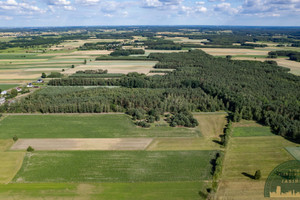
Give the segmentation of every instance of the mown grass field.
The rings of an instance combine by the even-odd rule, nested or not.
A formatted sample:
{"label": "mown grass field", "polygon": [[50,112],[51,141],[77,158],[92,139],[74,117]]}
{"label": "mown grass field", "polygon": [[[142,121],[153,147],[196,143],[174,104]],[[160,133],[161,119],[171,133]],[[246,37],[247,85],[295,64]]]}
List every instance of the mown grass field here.
{"label": "mown grass field", "polygon": [[27,153],[23,162],[22,167],[13,180],[13,182],[29,183],[44,182],[141,182],[174,181],[190,181],[209,180],[211,177],[210,168],[210,161],[215,155],[217,151],[139,151],[61,151],[53,152],[41,152]]}
{"label": "mown grass field", "polygon": [[[224,162],[222,178],[220,184],[217,195],[217,199],[224,200],[230,199],[239,200],[264,199],[264,187],[265,181],[269,174],[275,167],[284,162],[290,160],[294,160],[293,156],[286,151],[285,147],[294,147],[298,145],[287,140],[282,137],[270,134],[268,127],[264,127],[251,121],[246,121],[244,120],[240,123],[234,123],[233,135],[230,139],[229,145],[226,151],[225,161]],[[261,170],[262,176],[261,180],[258,181],[251,178],[255,173],[256,170]],[[261,133],[265,133],[265,136],[256,134],[258,129]]]}
{"label": "mown grass field", "polygon": [[298,146],[296,147],[286,147],[286,150],[296,159],[300,161],[300,147]]}
{"label": "mown grass field", "polygon": [[15,199],[32,200],[42,199],[47,200],[59,199],[66,200],[81,200],[85,199],[98,200],[98,199],[105,200],[131,200],[135,199],[144,200],[151,200],[155,199],[160,200],[200,200],[204,199],[199,194],[201,188],[206,188],[206,183],[199,181],[194,182],[159,182],[137,183],[64,183],[33,183],[21,184],[17,183],[5,185],[0,185],[0,200],[15,200]]}
{"label": "mown grass field", "polygon": [[19,86],[18,84],[0,84],[0,88],[2,91],[13,88]]}
{"label": "mown grass field", "polygon": [[6,117],[0,121],[0,138],[6,139],[11,138],[16,135],[20,138],[110,138],[133,137],[196,137],[200,135],[199,131],[195,128],[174,128],[167,126],[152,127],[148,129],[137,127],[127,115],[123,114],[100,114],[96,115],[82,114],[75,114],[73,115],[11,115]]}
{"label": "mown grass field", "polygon": [[270,127],[235,127],[232,135],[235,137],[244,137],[261,136],[273,136],[275,135],[271,133]]}
{"label": "mown grass field", "polygon": [[13,144],[13,140],[0,140],[0,187],[1,189],[1,184],[5,184],[9,183],[21,167],[22,163],[25,153],[23,152],[6,152],[11,145]]}

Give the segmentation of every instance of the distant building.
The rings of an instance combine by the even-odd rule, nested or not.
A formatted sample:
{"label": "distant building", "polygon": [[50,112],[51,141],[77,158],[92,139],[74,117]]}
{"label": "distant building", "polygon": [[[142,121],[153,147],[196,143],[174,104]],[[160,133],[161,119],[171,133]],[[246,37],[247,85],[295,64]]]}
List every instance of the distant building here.
{"label": "distant building", "polygon": [[2,90],[1,95],[6,95],[7,93],[7,91],[3,91]]}
{"label": "distant building", "polygon": [[27,86],[28,87],[33,87],[32,83],[28,83]]}
{"label": "distant building", "polygon": [[15,89],[19,92],[23,91],[22,90],[22,88],[18,87]]}
{"label": "distant building", "polygon": [[4,104],[6,100],[4,99],[6,98],[0,98],[0,105]]}
{"label": "distant building", "polygon": [[44,83],[44,80],[40,79],[39,79],[35,82],[38,83]]}

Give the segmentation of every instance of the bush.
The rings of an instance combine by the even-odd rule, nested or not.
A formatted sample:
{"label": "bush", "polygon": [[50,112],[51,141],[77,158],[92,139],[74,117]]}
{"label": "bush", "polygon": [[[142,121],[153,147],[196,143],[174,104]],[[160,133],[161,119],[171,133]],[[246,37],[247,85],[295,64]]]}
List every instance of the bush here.
{"label": "bush", "polygon": [[45,73],[42,73],[41,78],[46,78],[47,77]]}
{"label": "bush", "polygon": [[11,92],[11,98],[13,98],[17,96],[18,95],[18,91],[16,89],[12,89]]}
{"label": "bush", "polygon": [[63,75],[61,73],[57,72],[51,72],[51,74],[46,77],[49,78],[61,78]]}
{"label": "bush", "polygon": [[34,150],[34,148],[30,146],[27,148],[27,152],[33,152]]}
{"label": "bush", "polygon": [[13,136],[13,140],[15,143],[18,139],[18,138],[15,134],[15,136]]}

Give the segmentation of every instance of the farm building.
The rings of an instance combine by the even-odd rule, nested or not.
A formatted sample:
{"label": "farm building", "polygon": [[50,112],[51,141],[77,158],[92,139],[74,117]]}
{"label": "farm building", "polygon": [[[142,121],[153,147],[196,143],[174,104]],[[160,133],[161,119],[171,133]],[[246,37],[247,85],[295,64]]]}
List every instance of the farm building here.
{"label": "farm building", "polygon": [[45,82],[41,79],[39,79],[35,82],[38,83],[43,83]]}
{"label": "farm building", "polygon": [[2,90],[1,95],[6,95],[7,93],[7,91],[3,91]]}
{"label": "farm building", "polygon": [[0,98],[0,105],[4,104],[5,102],[5,98]]}
{"label": "farm building", "polygon": [[28,87],[33,87],[32,83],[28,83],[27,86]]}
{"label": "farm building", "polygon": [[19,92],[23,91],[22,90],[22,88],[18,87],[15,89]]}

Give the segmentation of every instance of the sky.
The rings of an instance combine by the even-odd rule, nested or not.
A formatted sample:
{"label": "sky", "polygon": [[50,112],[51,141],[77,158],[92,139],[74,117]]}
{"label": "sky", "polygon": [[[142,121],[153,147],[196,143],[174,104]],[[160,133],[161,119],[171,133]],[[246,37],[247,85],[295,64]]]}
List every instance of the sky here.
{"label": "sky", "polygon": [[0,0],[0,27],[29,27],[52,26],[86,26],[109,25],[233,25],[256,26],[300,26],[300,0],[199,0],[114,0],[110,1],[106,0]]}

